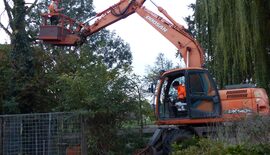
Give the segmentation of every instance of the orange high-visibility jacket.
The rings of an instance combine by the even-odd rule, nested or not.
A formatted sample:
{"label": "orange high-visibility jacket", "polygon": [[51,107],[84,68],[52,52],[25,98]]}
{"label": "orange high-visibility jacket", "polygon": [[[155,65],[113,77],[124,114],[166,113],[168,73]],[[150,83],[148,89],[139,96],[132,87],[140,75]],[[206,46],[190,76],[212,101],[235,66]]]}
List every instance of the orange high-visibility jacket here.
{"label": "orange high-visibility jacket", "polygon": [[178,98],[181,99],[185,99],[186,97],[186,90],[184,85],[179,85],[177,90],[178,92]]}
{"label": "orange high-visibility jacket", "polygon": [[55,3],[53,2],[55,1],[52,1],[48,8],[50,14],[51,13],[56,13],[56,7],[57,7]]}

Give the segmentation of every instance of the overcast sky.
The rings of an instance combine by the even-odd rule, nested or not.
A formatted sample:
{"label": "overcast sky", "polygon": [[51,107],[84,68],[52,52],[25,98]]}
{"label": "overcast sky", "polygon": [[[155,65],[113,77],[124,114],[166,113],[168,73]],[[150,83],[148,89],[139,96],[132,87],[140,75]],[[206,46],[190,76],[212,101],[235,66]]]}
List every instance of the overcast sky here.
{"label": "overcast sky", "polygon": [[[170,59],[175,62],[176,61],[175,56],[176,49],[173,45],[151,26],[147,23],[137,14],[134,14],[108,27],[108,29],[115,31],[122,39],[130,44],[131,49],[133,57],[133,65],[135,74],[144,75],[145,71],[147,65],[153,65],[158,54],[159,53],[164,53],[166,57]],[[191,14],[193,10],[188,9],[188,5],[195,2],[195,0],[151,0],[159,6],[162,6],[177,22],[186,27],[186,24],[183,18]],[[96,12],[100,12],[106,9],[110,6],[120,1],[118,0],[94,0],[94,4]],[[151,2],[150,0],[146,0],[144,6],[157,14],[161,15],[156,8]],[[2,30],[0,30],[1,35],[0,39],[0,43],[8,42],[8,37],[4,35]],[[0,13],[4,12],[3,11],[3,4],[2,0],[0,0]],[[1,15],[0,18],[1,22],[7,21],[7,17]],[[28,2],[32,0],[26,0]]]}

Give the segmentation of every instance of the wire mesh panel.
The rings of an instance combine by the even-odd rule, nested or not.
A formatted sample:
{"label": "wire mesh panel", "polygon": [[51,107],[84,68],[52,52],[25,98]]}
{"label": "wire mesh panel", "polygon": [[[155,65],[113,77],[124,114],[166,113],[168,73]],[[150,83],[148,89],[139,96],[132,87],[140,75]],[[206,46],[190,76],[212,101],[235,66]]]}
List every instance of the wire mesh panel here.
{"label": "wire mesh panel", "polygon": [[1,154],[6,155],[77,155],[81,154],[82,136],[81,119],[79,115],[72,113],[48,113],[44,114],[36,114],[14,115],[6,115],[0,117],[1,137]]}

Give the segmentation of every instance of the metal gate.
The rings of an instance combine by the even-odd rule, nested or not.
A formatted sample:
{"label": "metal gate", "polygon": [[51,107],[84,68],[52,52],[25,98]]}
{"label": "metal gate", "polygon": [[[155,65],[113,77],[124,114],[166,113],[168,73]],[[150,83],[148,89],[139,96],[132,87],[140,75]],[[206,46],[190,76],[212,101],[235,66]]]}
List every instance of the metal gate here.
{"label": "metal gate", "polygon": [[84,139],[82,127],[83,124],[80,115],[73,113],[46,113],[42,114],[30,114],[10,115],[6,115],[0,116],[0,154],[5,155],[75,155],[86,154],[82,152],[82,147],[84,144]]}

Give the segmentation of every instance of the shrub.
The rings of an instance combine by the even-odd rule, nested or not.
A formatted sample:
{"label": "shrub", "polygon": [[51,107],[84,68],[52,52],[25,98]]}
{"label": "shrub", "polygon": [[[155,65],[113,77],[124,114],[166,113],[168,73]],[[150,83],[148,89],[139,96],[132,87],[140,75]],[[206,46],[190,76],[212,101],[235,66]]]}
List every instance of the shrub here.
{"label": "shrub", "polygon": [[214,141],[210,139],[201,139],[195,144],[197,145],[191,145],[188,147],[184,149],[180,150],[176,150],[179,147],[175,146],[175,151],[171,154],[176,155],[191,155],[189,154],[196,155],[266,155],[270,154],[270,144],[269,142],[264,144],[258,144],[250,146],[250,144],[245,144],[229,145],[225,144],[222,142]]}
{"label": "shrub", "polygon": [[[257,116],[248,118],[242,121],[234,122],[230,122],[226,125],[214,127],[217,129],[217,133],[210,135],[207,139],[205,138],[197,139],[193,139],[193,143],[185,142],[181,144],[174,144],[173,146],[174,150],[173,154],[178,155],[191,155],[189,154],[198,155],[266,155],[270,154],[270,117],[261,117]],[[188,147],[182,147],[187,145],[188,143]]]}

